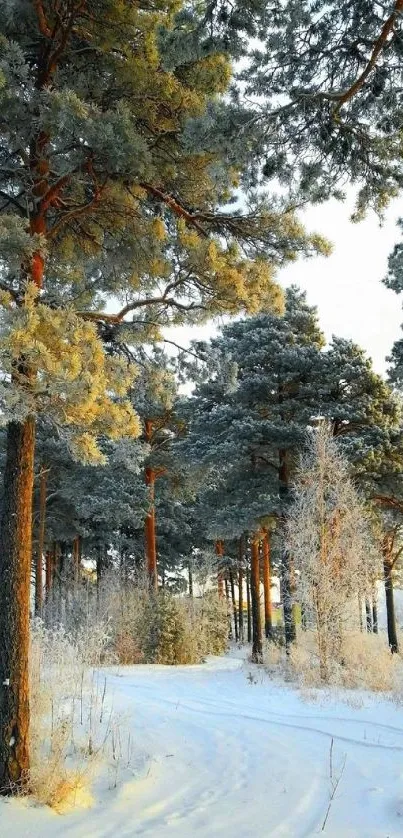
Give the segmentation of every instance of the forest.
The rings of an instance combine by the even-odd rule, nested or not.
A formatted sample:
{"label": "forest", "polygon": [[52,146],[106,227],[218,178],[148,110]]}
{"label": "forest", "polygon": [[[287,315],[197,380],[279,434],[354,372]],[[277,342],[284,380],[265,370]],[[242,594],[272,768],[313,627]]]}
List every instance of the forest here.
{"label": "forest", "polygon": [[[324,289],[334,241],[305,222],[310,208],[355,202],[349,222],[354,230],[373,216],[382,224],[390,207],[399,207],[403,181],[403,0],[20,0],[2,0],[0,19],[0,764],[0,815],[8,832],[31,836],[92,835],[231,836],[238,822],[237,781],[246,798],[240,836],[346,835],[349,807],[337,814],[338,795],[357,753],[340,750],[339,715],[345,713],[355,749],[361,721],[351,708],[355,701],[367,702],[370,748],[385,748],[384,758],[401,749],[403,674],[399,597],[403,583],[403,338],[395,340],[386,321],[380,328],[391,339],[383,374],[375,368],[368,349],[343,332],[330,338],[312,294],[298,284],[282,281],[288,266],[321,263]],[[339,701],[320,722],[327,726],[324,743],[272,739],[263,749],[279,748],[278,784],[269,821],[255,819],[265,806],[258,770],[260,743],[251,719],[270,725],[279,711],[286,725],[307,713],[303,700],[322,701]],[[379,281],[397,297],[403,290],[403,219],[396,224],[396,242]],[[353,827],[352,836],[399,836],[397,803],[376,803],[377,826]],[[233,743],[233,799],[224,819],[214,808],[214,787],[225,797],[220,733]],[[284,758],[312,763],[312,802]],[[238,757],[229,715],[244,728],[249,750]],[[201,751],[202,735],[188,714],[209,714],[206,752]],[[185,750],[175,763],[184,737],[194,778],[186,796]],[[384,772],[374,751],[367,762],[375,787]],[[249,783],[238,778],[235,761],[250,763]],[[118,815],[119,794],[137,808]],[[359,799],[363,777],[359,772],[350,783]],[[172,761],[154,781],[152,764]],[[365,797],[355,809],[359,823],[367,806]],[[160,726],[172,714],[170,738]],[[367,317],[364,298],[355,319]],[[107,790],[93,791],[107,774]],[[398,797],[398,753],[393,769]],[[291,799],[281,804],[281,782]],[[314,772],[323,759],[325,779]],[[53,812],[66,814],[55,827]],[[222,708],[221,729],[213,713]],[[300,809],[311,820],[298,823]]]}

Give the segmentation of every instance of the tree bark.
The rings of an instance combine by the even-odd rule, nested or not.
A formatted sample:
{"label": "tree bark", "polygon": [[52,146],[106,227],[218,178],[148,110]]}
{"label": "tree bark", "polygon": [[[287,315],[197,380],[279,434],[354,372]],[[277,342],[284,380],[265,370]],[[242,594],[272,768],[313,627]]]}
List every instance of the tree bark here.
{"label": "tree bark", "polygon": [[225,589],[225,595],[227,603],[228,622],[229,630],[229,639],[233,640],[233,632],[230,608],[230,596],[228,580],[226,576],[225,577],[224,583]]}
{"label": "tree bark", "polygon": [[193,580],[193,574],[192,565],[191,561],[189,561],[188,566],[188,582],[189,598],[193,599],[194,595]]}
{"label": "tree bark", "polygon": [[234,627],[235,639],[237,643],[239,640],[238,622],[237,613],[236,599],[235,594],[235,587],[234,578],[233,574],[232,569],[229,569],[229,576],[231,595],[233,611]]}
{"label": "tree bark", "polygon": [[373,633],[378,634],[378,612],[376,595],[374,593],[372,600],[372,621]]}
{"label": "tree bark", "polygon": [[39,501],[39,516],[38,539],[36,562],[35,585],[35,614],[41,617],[43,604],[43,561],[45,541],[46,511],[47,470],[42,466],[40,472]]}
{"label": "tree bark", "polygon": [[264,535],[263,544],[263,574],[264,596],[265,628],[265,634],[266,638],[270,639],[273,637],[272,614],[271,591],[270,555],[270,537],[268,532],[266,531]]}
{"label": "tree bark", "polygon": [[29,417],[22,423],[10,422],[7,432],[7,451],[4,475],[4,504],[0,532],[0,759],[0,790],[1,794],[14,793],[27,785],[29,766],[29,673],[28,669],[30,593],[32,537],[32,505],[34,470],[35,424],[33,417]]}
{"label": "tree bark", "polygon": [[[296,639],[296,629],[293,608],[292,573],[292,560],[288,551],[284,551],[282,561],[282,584],[283,606],[285,641],[287,653],[289,652],[290,646]],[[279,494],[283,505],[282,516],[283,526],[285,523],[285,506],[287,502],[289,494],[289,478],[288,471],[287,452],[284,448],[279,451]]]}
{"label": "tree bark", "polygon": [[366,628],[368,633],[372,633],[373,629],[372,622],[372,613],[370,603],[368,597],[366,597],[365,600],[366,623]]}
{"label": "tree bark", "polygon": [[218,592],[219,597],[222,598],[224,597],[224,582],[222,572],[220,565],[220,560],[224,554],[224,545],[222,540],[217,540],[215,544],[215,549],[218,560],[217,580]]}
{"label": "tree bark", "polygon": [[255,537],[251,544],[251,592],[252,614],[252,662],[257,663],[262,663],[263,659],[262,634],[262,626],[260,602],[260,573],[259,550],[259,542]]}
{"label": "tree bark", "polygon": [[387,619],[388,641],[391,652],[396,653],[399,651],[398,644],[395,613],[394,602],[394,596],[392,572],[392,563],[385,556],[383,562],[385,592]]}
{"label": "tree bark", "polygon": [[248,567],[246,570],[246,579],[247,601],[247,642],[250,643],[252,642],[252,624],[251,601],[251,595],[250,574],[250,570]]}
{"label": "tree bark", "polygon": [[244,642],[244,636],[243,593],[243,540],[242,536],[239,540],[239,557],[238,580],[238,610],[239,632],[239,636],[240,642]]}
{"label": "tree bark", "polygon": [[149,499],[150,507],[145,520],[145,546],[147,571],[150,587],[157,590],[158,586],[157,556],[156,535],[155,497],[155,471],[148,466],[145,471],[145,478],[149,491]]}
{"label": "tree bark", "polygon": [[[155,488],[156,474],[154,469],[149,466],[145,467],[145,481],[148,488],[149,500],[149,509],[145,521],[144,531],[145,547],[146,568],[150,587],[157,591],[158,587],[158,572],[157,555],[156,532],[155,495]],[[153,422],[149,419],[145,419],[145,440],[151,446],[153,433]]]}

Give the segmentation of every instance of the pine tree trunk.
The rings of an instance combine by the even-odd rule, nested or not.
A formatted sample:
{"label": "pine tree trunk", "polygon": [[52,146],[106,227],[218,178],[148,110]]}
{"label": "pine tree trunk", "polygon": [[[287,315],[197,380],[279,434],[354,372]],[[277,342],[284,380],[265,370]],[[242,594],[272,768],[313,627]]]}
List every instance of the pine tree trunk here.
{"label": "pine tree trunk", "polygon": [[233,638],[233,631],[231,615],[230,603],[230,599],[229,586],[227,577],[226,576],[224,581],[225,591],[225,595],[227,603],[228,623],[228,635],[230,640],[234,639]]}
{"label": "pine tree trunk", "polygon": [[155,471],[148,466],[145,471],[145,476],[146,484],[149,489],[149,497],[150,507],[145,522],[145,545],[147,572],[149,583],[151,588],[157,590],[158,586],[157,554],[156,537],[155,497]]}
{"label": "pine tree trunk", "polygon": [[0,755],[0,793],[17,793],[28,782],[29,760],[29,674],[28,668],[32,529],[32,503],[34,470],[35,424],[33,417],[29,417],[21,424],[10,422],[7,432],[7,450],[4,477],[4,504],[0,532]]}
{"label": "pine tree trunk", "polygon": [[377,595],[373,594],[372,601],[372,621],[373,633],[378,634],[378,612],[376,596]]}
{"label": "pine tree trunk", "polygon": [[194,595],[193,582],[193,575],[192,564],[189,560],[188,567],[188,582],[189,598],[193,599]]}
{"label": "pine tree trunk", "polygon": [[233,611],[234,627],[235,639],[237,643],[239,640],[238,622],[237,613],[236,599],[235,594],[235,586],[233,573],[231,568],[229,572],[230,587]]}
{"label": "pine tree trunk", "polygon": [[224,545],[222,540],[217,540],[215,544],[215,549],[218,560],[217,580],[218,594],[220,598],[224,598],[224,583],[223,579],[222,570],[220,566],[221,562],[220,561],[224,554]]}
{"label": "pine tree trunk", "polygon": [[243,540],[242,537],[239,541],[239,558],[238,581],[238,609],[239,631],[239,636],[240,642],[244,642],[244,636],[243,593],[243,568],[242,564],[243,560]]}
{"label": "pine tree trunk", "polygon": [[262,663],[263,658],[262,637],[262,626],[260,602],[260,573],[259,550],[259,542],[255,537],[251,544],[251,592],[252,614],[252,662],[257,663]]}
{"label": "pine tree trunk", "polygon": [[[157,555],[156,532],[155,493],[155,483],[156,477],[155,470],[148,465],[145,470],[145,481],[148,488],[149,502],[149,510],[146,517],[144,528],[145,552],[147,575],[150,588],[156,591],[158,590],[158,572]],[[145,440],[151,446],[153,434],[153,422],[149,419],[145,419]]]}
{"label": "pine tree trunk", "polygon": [[386,602],[388,640],[390,649],[393,654],[399,652],[396,625],[396,621],[394,603],[394,596],[392,572],[392,564],[387,557],[384,557],[383,565],[384,571],[385,596]]}
{"label": "pine tree trunk", "polygon": [[[296,639],[296,628],[293,610],[292,573],[292,562],[291,557],[288,551],[284,551],[282,562],[282,589],[285,641],[287,653],[291,645]],[[282,516],[283,526],[285,523],[285,511],[284,507],[287,502],[289,494],[289,478],[288,471],[287,452],[284,448],[279,451],[279,494],[283,505]]]}
{"label": "pine tree trunk", "polygon": [[38,539],[36,562],[35,587],[35,613],[38,617],[42,614],[43,600],[43,561],[45,541],[46,511],[47,470],[43,466],[40,471],[39,507],[39,516]]}
{"label": "pine tree trunk", "polygon": [[372,622],[372,615],[370,603],[368,598],[366,597],[365,601],[366,623],[366,628],[368,633],[372,633],[373,629]]}
{"label": "pine tree trunk", "polygon": [[273,635],[272,616],[271,589],[270,557],[270,538],[268,532],[265,532],[263,542],[263,574],[264,596],[265,626],[265,634],[266,638],[271,639]]}
{"label": "pine tree trunk", "polygon": [[251,595],[250,574],[250,570],[251,569],[247,568],[246,573],[246,580],[247,602],[247,642],[250,643],[252,642],[252,623],[251,600]]}

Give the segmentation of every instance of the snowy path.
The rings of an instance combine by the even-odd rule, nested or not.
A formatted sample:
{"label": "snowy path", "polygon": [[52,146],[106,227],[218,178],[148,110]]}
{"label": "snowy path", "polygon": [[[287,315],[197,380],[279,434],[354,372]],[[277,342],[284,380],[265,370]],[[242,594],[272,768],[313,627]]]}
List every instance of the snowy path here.
{"label": "snowy path", "polygon": [[[252,668],[231,657],[211,660],[204,667],[143,667],[121,668],[119,673],[108,676],[116,710],[127,717],[139,766],[130,778],[127,771],[116,789],[108,789],[107,780],[100,778],[96,787],[96,806],[64,816],[18,801],[0,803],[0,836],[16,838],[135,838],[234,838],[301,838],[321,834],[335,838],[392,838],[403,835],[403,710],[375,697],[366,696],[359,710],[335,700],[305,703],[293,689],[274,683],[253,669],[257,684],[246,679]],[[329,801],[329,754],[332,737],[334,774],[336,778],[345,758],[345,766],[324,833],[321,829]]]}

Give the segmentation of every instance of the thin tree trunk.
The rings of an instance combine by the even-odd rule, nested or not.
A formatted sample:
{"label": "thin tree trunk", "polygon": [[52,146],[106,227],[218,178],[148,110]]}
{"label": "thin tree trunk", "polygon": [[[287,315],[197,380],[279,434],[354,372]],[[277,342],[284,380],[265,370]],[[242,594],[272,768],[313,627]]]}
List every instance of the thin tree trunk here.
{"label": "thin tree trunk", "polygon": [[376,595],[374,592],[372,599],[372,621],[373,633],[378,634],[378,612]]}
{"label": "thin tree trunk", "polygon": [[[145,550],[147,574],[150,587],[156,591],[158,588],[158,572],[157,555],[156,532],[155,493],[155,483],[156,477],[155,470],[148,465],[145,470],[145,481],[148,488],[149,508],[145,521],[144,533],[145,543]],[[145,419],[145,440],[151,446],[153,433],[153,422],[149,419]]]}
{"label": "thin tree trunk", "polygon": [[266,638],[271,639],[273,635],[272,616],[271,589],[270,557],[270,538],[267,530],[264,535],[263,544],[263,574],[264,596],[265,628],[265,634]]}
{"label": "thin tree trunk", "polygon": [[383,565],[384,573],[385,594],[386,604],[387,620],[388,640],[390,649],[392,653],[398,653],[398,644],[395,613],[394,602],[394,594],[392,572],[392,565],[388,558],[384,557]]}
{"label": "thin tree trunk", "polygon": [[148,577],[151,588],[157,590],[158,586],[157,556],[156,535],[155,497],[155,471],[148,466],[145,471],[145,478],[149,491],[149,500],[150,506],[145,521],[145,545],[147,572]]}
{"label": "thin tree trunk", "polygon": [[372,633],[373,629],[372,622],[372,614],[370,602],[368,598],[366,597],[365,601],[366,623],[366,628],[368,633]]}
{"label": "thin tree trunk", "polygon": [[[282,561],[282,589],[283,605],[284,625],[286,649],[289,653],[290,646],[296,639],[296,628],[293,607],[292,574],[292,562],[291,557],[288,551],[284,551]],[[285,524],[285,508],[289,494],[289,478],[288,471],[287,452],[284,448],[279,451],[279,494],[283,504],[282,515],[283,524]]]}
{"label": "thin tree trunk", "polygon": [[235,637],[236,642],[240,641],[239,640],[238,622],[237,613],[236,599],[235,594],[235,587],[234,578],[233,574],[232,569],[229,569],[229,579],[230,583],[231,595],[233,610],[234,627]]}
{"label": "thin tree trunk", "polygon": [[243,559],[243,539],[242,536],[239,540],[239,557],[238,580],[238,609],[239,631],[239,636],[240,642],[244,642],[244,636],[243,593],[243,565],[242,567]]}
{"label": "thin tree trunk", "polygon": [[35,613],[38,617],[42,614],[43,600],[43,561],[45,541],[46,509],[47,469],[42,466],[40,472],[39,501],[39,515],[38,538],[36,561],[35,586]]}
{"label": "thin tree trunk", "polygon": [[103,545],[98,543],[96,550],[96,599],[97,611],[99,611],[101,600],[101,589],[102,583],[105,567]]}
{"label": "thin tree trunk", "polygon": [[285,551],[283,555],[282,568],[282,583],[283,605],[284,624],[286,648],[288,650],[293,642],[296,640],[296,630],[293,606],[293,601],[291,579],[291,560],[289,552]]}
{"label": "thin tree trunk", "polygon": [[247,642],[250,643],[252,642],[252,620],[251,597],[250,572],[250,568],[246,568],[246,579],[247,601]]}
{"label": "thin tree trunk", "polygon": [[220,561],[224,554],[224,545],[222,540],[217,540],[215,544],[215,549],[218,560],[217,580],[218,592],[219,597],[222,598],[224,597],[224,584],[222,570],[220,566],[221,562]]}
{"label": "thin tree trunk", "polygon": [[360,592],[358,592],[358,601],[359,617],[360,631],[362,634],[363,630],[363,626],[362,601],[362,596]]}
{"label": "thin tree trunk", "polygon": [[260,602],[260,573],[259,550],[259,543],[257,539],[253,538],[251,544],[251,592],[252,614],[252,661],[255,663],[262,663],[263,658],[262,637],[262,626]]}
{"label": "thin tree trunk", "polygon": [[46,598],[48,598],[50,592],[52,587],[52,567],[53,561],[51,549],[46,551],[45,562],[45,588]]}
{"label": "thin tree trunk", "polygon": [[63,622],[68,603],[68,599],[70,584],[70,580],[68,576],[68,570],[67,555],[68,555],[66,542],[60,542],[56,544],[55,557],[55,575],[57,579],[57,607],[60,622]]}
{"label": "thin tree trunk", "polygon": [[192,563],[190,560],[188,563],[188,582],[189,598],[193,599],[194,595],[193,580],[193,576]]}
{"label": "thin tree trunk", "polygon": [[73,570],[74,586],[74,590],[76,593],[79,585],[80,577],[80,538],[81,537],[77,536],[73,541]]}
{"label": "thin tree trunk", "polygon": [[34,470],[35,420],[30,416],[21,424],[12,421],[7,428],[7,450],[4,477],[4,502],[0,533],[0,757],[0,794],[15,793],[27,784],[29,767],[29,673],[28,668],[32,530],[32,505]]}
{"label": "thin tree trunk", "polygon": [[230,597],[228,580],[226,576],[225,577],[224,583],[225,587],[225,595],[227,603],[228,622],[229,630],[229,639],[233,639],[233,631],[230,607]]}

